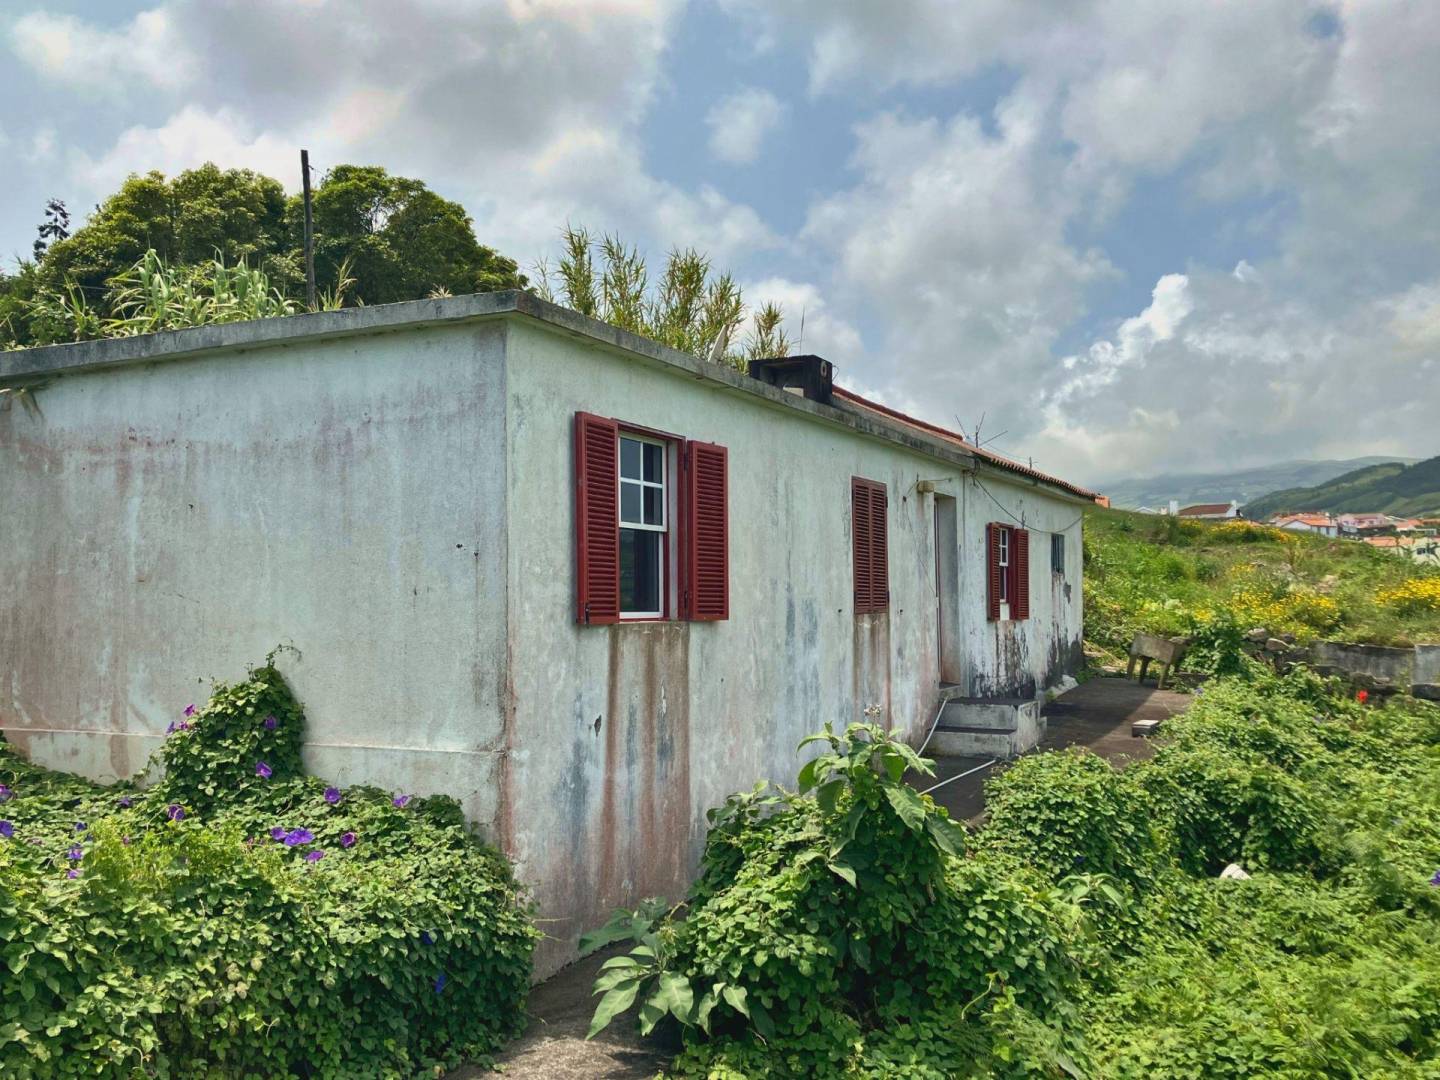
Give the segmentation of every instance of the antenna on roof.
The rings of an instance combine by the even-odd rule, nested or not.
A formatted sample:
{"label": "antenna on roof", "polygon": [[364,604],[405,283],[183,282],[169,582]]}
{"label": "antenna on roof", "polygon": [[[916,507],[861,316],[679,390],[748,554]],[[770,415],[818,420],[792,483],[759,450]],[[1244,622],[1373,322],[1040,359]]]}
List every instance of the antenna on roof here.
{"label": "antenna on roof", "polygon": [[723,363],[730,332],[729,326],[722,326],[713,343],[708,358],[711,363]]}
{"label": "antenna on roof", "polygon": [[803,354],[803,339],[804,333],[806,309],[802,304],[802,309],[800,321],[799,336],[796,348],[797,353]]}
{"label": "antenna on roof", "polygon": [[302,176],[303,214],[303,242],[308,311],[316,311],[317,305],[314,254],[311,179],[308,149],[301,149],[300,153]]}

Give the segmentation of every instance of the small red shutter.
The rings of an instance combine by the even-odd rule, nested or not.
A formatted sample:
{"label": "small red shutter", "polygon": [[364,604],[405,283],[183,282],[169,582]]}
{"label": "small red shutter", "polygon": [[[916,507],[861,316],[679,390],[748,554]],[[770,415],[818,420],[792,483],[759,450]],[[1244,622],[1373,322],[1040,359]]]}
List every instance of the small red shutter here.
{"label": "small red shutter", "polygon": [[1011,611],[1012,618],[1019,620],[1029,619],[1029,534],[1028,530],[1017,528],[1012,531],[1012,545],[1011,568],[1013,576]]}
{"label": "small red shutter", "polygon": [[1001,603],[1001,571],[1000,560],[1001,530],[1004,526],[991,522],[986,528],[987,537],[988,589],[988,620],[999,620]]}
{"label": "small red shutter", "polygon": [[852,478],[852,532],[854,608],[856,615],[870,612],[871,582],[871,561],[870,490],[860,478]]}
{"label": "small red shutter", "polygon": [[575,420],[577,602],[577,620],[584,624],[617,623],[619,616],[618,500],[617,424],[613,420],[578,411]]}
{"label": "small red shutter", "polygon": [[888,497],[886,487],[882,484],[872,484],[870,497],[871,533],[871,610],[877,612],[888,610],[889,595],[888,590]]}
{"label": "small red shutter", "polygon": [[858,477],[852,477],[852,516],[854,607],[857,615],[884,611],[888,608],[888,499],[885,485]]}
{"label": "small red shutter", "polygon": [[709,621],[728,619],[728,452],[724,446],[690,441],[688,448],[690,475],[687,518],[689,619]]}

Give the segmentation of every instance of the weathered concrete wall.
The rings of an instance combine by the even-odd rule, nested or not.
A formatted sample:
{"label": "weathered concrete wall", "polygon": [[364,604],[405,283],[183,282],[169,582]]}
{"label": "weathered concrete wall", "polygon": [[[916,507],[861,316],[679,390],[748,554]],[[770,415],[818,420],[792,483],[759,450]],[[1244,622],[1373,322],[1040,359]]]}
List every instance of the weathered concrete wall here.
{"label": "weathered concrete wall", "polygon": [[[612,907],[649,895],[682,896],[703,843],[706,809],[762,777],[793,784],[799,739],[828,721],[843,726],[871,703],[884,707],[890,723],[919,738],[933,719],[939,677],[933,495],[915,490],[922,478],[964,501],[985,496],[963,484],[960,468],[848,430],[783,413],[773,404],[535,326],[518,324],[511,329],[509,357],[510,636],[514,693],[506,837],[521,877],[532,885],[553,939],[541,951],[542,970],[570,957],[576,935],[601,921]],[[578,409],[729,447],[731,610],[727,621],[583,627],[574,621],[572,416]],[[1051,588],[1048,536],[1032,540],[1032,618],[1027,624],[997,628],[985,621],[983,510],[962,510],[959,609],[967,612],[975,686],[1035,688],[1056,677],[1079,642],[1079,506],[991,478],[986,484],[1034,528],[1072,526],[1070,579]],[[850,476],[882,480],[889,489],[890,611],[879,616],[853,614]]]}
{"label": "weathered concrete wall", "polygon": [[[1080,667],[1083,620],[1082,581],[1082,509],[1030,488],[989,477],[966,477],[960,502],[962,521],[962,587],[975,590],[960,608],[968,668],[967,694],[978,697],[1028,697],[1044,691]],[[1030,532],[1030,617],[1025,621],[989,621],[984,599],[986,526],[992,522],[1026,527]],[[1051,533],[1065,535],[1065,574],[1051,572]]]}
{"label": "weathered concrete wall", "polygon": [[185,704],[205,697],[209,677],[233,679],[280,642],[292,642],[303,656],[281,661],[309,715],[307,763],[327,778],[461,796],[472,819],[489,823],[496,815],[505,685],[504,325],[495,322],[291,345],[80,373],[56,380],[38,394],[43,420],[12,408],[0,422],[0,727],[36,761],[102,778],[135,774]]}
{"label": "weathered concrete wall", "polygon": [[1432,700],[1440,700],[1440,644],[1423,644],[1415,646],[1412,693],[1416,696]]}
{"label": "weathered concrete wall", "polygon": [[1322,641],[1314,644],[1310,650],[1311,666],[1326,674],[1336,674],[1355,679],[1362,679],[1374,686],[1408,690],[1413,683],[1416,653],[1413,648],[1400,648]]}

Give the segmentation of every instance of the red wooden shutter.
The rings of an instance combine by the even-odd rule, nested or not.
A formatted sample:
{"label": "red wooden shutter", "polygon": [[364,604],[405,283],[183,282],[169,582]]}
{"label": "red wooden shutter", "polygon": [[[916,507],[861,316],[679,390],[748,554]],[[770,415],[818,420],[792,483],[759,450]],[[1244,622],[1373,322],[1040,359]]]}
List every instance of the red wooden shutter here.
{"label": "red wooden shutter", "polygon": [[852,478],[852,533],[854,609],[856,614],[868,613],[871,591],[871,564],[870,493],[868,488],[860,478]]}
{"label": "red wooden shutter", "polygon": [[882,484],[872,484],[870,506],[871,522],[871,610],[877,612],[888,610],[889,595],[888,588],[888,497],[886,487]]}
{"label": "red wooden shutter", "polygon": [[852,529],[853,551],[854,607],[857,615],[888,610],[888,568],[887,493],[884,485],[858,477],[852,477]]}
{"label": "red wooden shutter", "polygon": [[986,526],[987,542],[988,584],[988,609],[987,614],[989,620],[999,620],[1001,604],[1001,569],[1000,562],[1001,530],[1005,527],[995,523],[991,523]]}
{"label": "red wooden shutter", "polygon": [[728,616],[728,455],[725,446],[691,441],[688,445],[689,471],[687,520],[688,618],[696,620],[726,620]]}
{"label": "red wooden shutter", "polygon": [[578,411],[575,418],[577,596],[577,621],[587,624],[615,623],[619,620],[618,496],[617,424],[613,420]]}
{"label": "red wooden shutter", "polygon": [[1011,615],[1013,619],[1022,620],[1029,618],[1029,530],[1018,528],[1012,531],[1011,569],[1013,574],[1013,582],[1011,590]]}

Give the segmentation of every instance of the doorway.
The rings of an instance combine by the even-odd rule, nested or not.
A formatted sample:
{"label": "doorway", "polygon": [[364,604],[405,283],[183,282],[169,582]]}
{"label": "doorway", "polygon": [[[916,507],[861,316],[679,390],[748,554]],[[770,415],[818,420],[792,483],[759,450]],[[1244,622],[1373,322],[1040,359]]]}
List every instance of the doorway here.
{"label": "doorway", "polygon": [[957,499],[936,492],[934,499],[934,529],[937,641],[939,675],[941,684],[961,684],[963,676],[959,624],[960,580]]}

